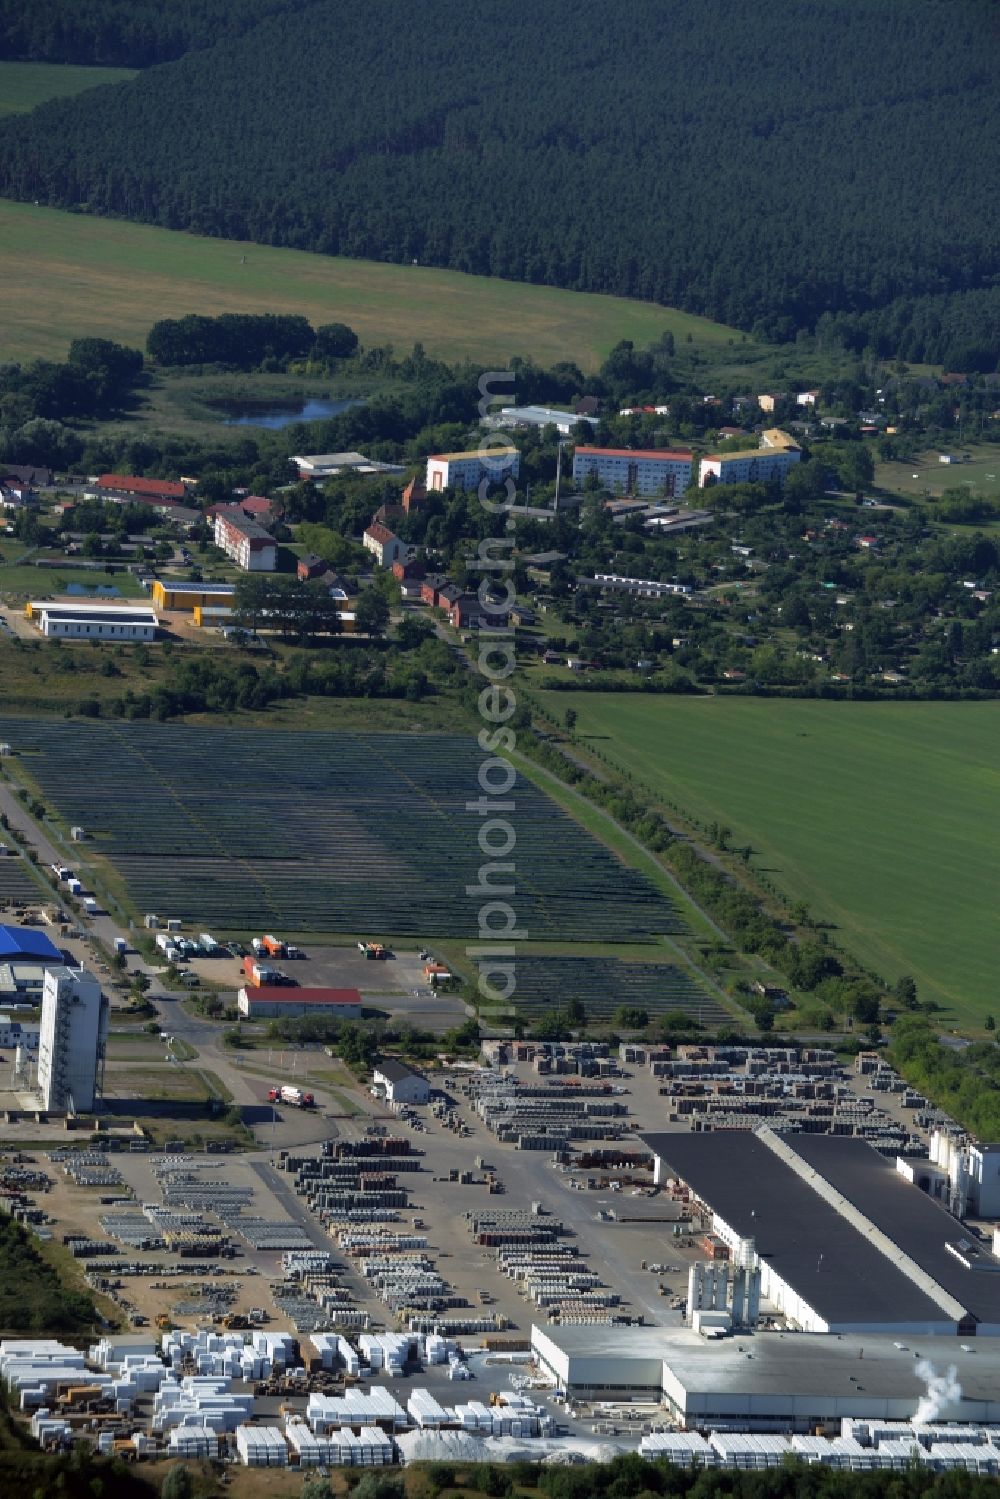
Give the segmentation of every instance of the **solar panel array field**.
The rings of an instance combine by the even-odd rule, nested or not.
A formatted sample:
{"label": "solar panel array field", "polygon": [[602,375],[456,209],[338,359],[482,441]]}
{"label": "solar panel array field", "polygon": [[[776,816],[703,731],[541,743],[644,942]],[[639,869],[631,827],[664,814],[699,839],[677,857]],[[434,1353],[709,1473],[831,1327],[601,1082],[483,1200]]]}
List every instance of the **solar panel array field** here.
{"label": "solar panel array field", "polygon": [[[484,817],[472,806],[483,794],[477,777],[483,758],[473,738],[445,735],[302,733],[165,725],[5,719],[0,729],[49,806],[70,825],[81,825],[122,878],[136,912],[157,911],[224,931],[279,928],[288,933],[379,934],[401,938],[475,938],[484,895],[467,893],[490,860],[477,843]],[[681,916],[649,880],[627,867],[532,784],[521,777],[508,795],[487,799],[516,832],[512,904],[526,939],[612,943],[644,941],[684,929]]]}
{"label": "solar panel array field", "polygon": [[667,963],[634,961],[611,957],[519,955],[515,964],[516,987],[510,1003],[522,1016],[535,1016],[577,1000],[582,1003],[589,1022],[610,1021],[620,1006],[644,1009],[651,1017],[672,1013],[683,1014],[709,1031],[732,1021],[732,1016],[684,967]]}
{"label": "solar panel array field", "polygon": [[9,855],[0,857],[0,906],[12,904],[22,905],[36,903],[44,898],[44,893],[21,859]]}

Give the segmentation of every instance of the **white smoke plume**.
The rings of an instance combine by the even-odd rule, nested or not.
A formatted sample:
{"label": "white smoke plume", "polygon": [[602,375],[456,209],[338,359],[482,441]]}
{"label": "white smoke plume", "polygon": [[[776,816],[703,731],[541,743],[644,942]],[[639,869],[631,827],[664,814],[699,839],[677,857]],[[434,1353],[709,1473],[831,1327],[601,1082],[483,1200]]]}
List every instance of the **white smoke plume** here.
{"label": "white smoke plume", "polygon": [[962,1399],[962,1389],[957,1377],[956,1365],[950,1365],[945,1373],[939,1373],[928,1359],[920,1359],[915,1366],[916,1375],[925,1381],[926,1393],[921,1397],[911,1423],[916,1426],[934,1423],[939,1419],[943,1408],[958,1402]]}

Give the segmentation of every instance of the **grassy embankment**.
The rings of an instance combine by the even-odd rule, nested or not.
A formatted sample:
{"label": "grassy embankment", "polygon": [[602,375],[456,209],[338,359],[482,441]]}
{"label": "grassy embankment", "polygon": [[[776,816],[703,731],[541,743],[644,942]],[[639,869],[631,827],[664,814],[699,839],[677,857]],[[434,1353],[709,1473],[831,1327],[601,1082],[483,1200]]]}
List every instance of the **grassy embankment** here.
{"label": "grassy embankment", "polygon": [[732,843],[753,845],[756,865],[793,899],[806,902],[815,920],[829,924],[845,949],[890,981],[907,972],[916,978],[922,998],[938,1002],[947,1023],[977,1029],[996,1007],[993,945],[997,841],[1000,834],[1000,775],[996,755],[1000,703],[848,703],[559,693],[548,698],[554,715],[575,708],[579,739],[704,824],[717,820],[732,830]]}

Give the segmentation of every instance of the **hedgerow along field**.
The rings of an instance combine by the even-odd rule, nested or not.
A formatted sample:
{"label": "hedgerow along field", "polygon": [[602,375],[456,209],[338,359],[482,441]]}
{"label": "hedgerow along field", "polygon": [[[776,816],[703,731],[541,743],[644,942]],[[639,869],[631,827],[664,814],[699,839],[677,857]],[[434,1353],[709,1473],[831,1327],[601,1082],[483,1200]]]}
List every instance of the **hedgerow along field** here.
{"label": "hedgerow along field", "polygon": [[25,62],[0,62],[0,116],[25,113],[50,99],[78,94],[92,88],[121,81],[135,76],[134,70],[128,69]]}
{"label": "hedgerow along field", "polygon": [[756,863],[788,895],[807,904],[815,920],[832,923],[835,941],[890,982],[906,972],[916,978],[920,995],[941,1005],[943,1024],[977,1027],[996,1009],[996,914],[1000,833],[1000,703],[842,703],[729,697],[678,698],[666,696],[559,692],[544,695],[556,721],[572,706],[580,741],[704,824],[717,821],[731,829],[734,845],[752,844]]}
{"label": "hedgerow along field", "polygon": [[[3,718],[0,729],[20,769],[66,826],[82,826],[90,836],[85,855],[105,858],[129,895],[135,918],[154,911],[221,934],[256,930],[407,939],[478,938],[479,908],[495,896],[465,893],[490,861],[479,849],[480,815],[465,806],[482,795],[477,776],[483,757],[471,736],[295,732]],[[648,942],[685,929],[677,910],[644,876],[628,868],[529,782],[519,778],[513,796],[515,895],[508,897],[526,939],[611,943]]]}
{"label": "hedgerow along field", "polygon": [[621,338],[644,347],[669,330],[680,344],[689,334],[696,345],[720,347],[743,336],[724,325],[651,303],[524,284],[430,268],[350,260],[193,235],[0,200],[0,256],[4,277],[4,358],[62,358],[74,336],[104,336],[142,348],[152,322],[189,313],[279,312],[304,314],[314,325],[346,321],[367,345],[391,343],[400,354],[420,340],[430,355],[503,363],[516,354],[545,364],[571,359],[587,370],[594,369]]}

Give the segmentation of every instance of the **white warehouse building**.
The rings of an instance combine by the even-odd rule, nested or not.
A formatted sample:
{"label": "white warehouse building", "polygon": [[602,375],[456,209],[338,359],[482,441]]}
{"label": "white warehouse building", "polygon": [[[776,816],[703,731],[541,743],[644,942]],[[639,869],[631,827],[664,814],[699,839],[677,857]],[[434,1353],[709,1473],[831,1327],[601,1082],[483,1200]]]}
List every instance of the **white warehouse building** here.
{"label": "white warehouse building", "polygon": [[38,1085],[45,1111],[86,1112],[93,1108],[107,1043],[109,1005],[98,980],[87,971],[53,968],[46,971],[42,1004],[38,1068]]}
{"label": "white warehouse building", "polygon": [[931,1349],[884,1336],[828,1336],[790,1332],[768,1332],[711,1340],[688,1328],[583,1326],[545,1327],[532,1326],[532,1353],[570,1399],[660,1402],[679,1426],[720,1430],[810,1431],[819,1425],[851,1418],[878,1421],[911,1421],[927,1391],[926,1369],[919,1355],[925,1352],[938,1369],[953,1369],[957,1380],[941,1399],[937,1420],[967,1424],[996,1422],[1000,1417],[1000,1352],[992,1342],[982,1345],[953,1338],[935,1339]]}
{"label": "white warehouse building", "polygon": [[26,607],[26,616],[34,622],[45,638],[133,641],[149,642],[155,640],[159,626],[158,617],[153,609],[147,606],[132,607],[104,604],[32,600]]}
{"label": "white warehouse building", "polygon": [[568,436],[582,423],[593,430],[599,426],[598,418],[591,416],[579,415],[571,411],[534,405],[505,407],[497,414],[487,419],[485,424],[495,428],[503,429],[555,427],[561,435]]}

